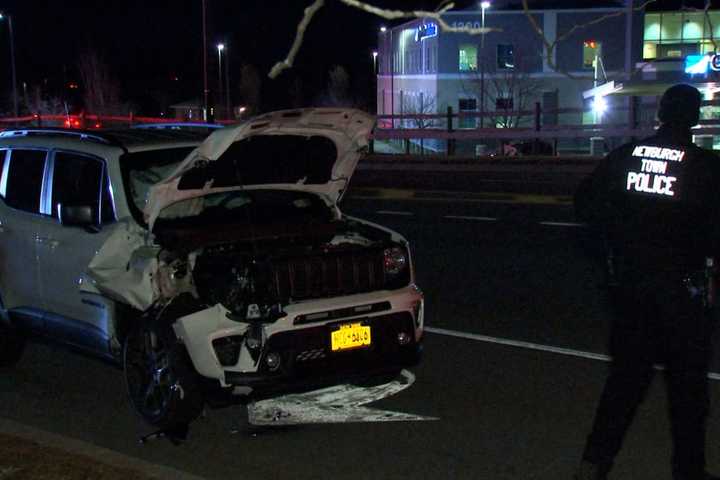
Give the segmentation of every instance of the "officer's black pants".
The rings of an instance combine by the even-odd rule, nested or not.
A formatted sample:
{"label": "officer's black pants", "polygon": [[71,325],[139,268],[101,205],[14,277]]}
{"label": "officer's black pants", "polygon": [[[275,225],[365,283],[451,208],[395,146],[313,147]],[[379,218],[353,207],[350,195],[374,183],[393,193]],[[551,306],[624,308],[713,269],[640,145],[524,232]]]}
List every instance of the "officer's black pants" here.
{"label": "officer's black pants", "polygon": [[610,348],[613,359],[611,370],[599,403],[592,431],[588,438],[583,458],[609,470],[635,414],[647,391],[654,373],[653,363],[664,363],[673,443],[673,469],[676,479],[700,479],[705,467],[705,423],[708,410],[708,389],[707,372],[711,354],[711,337],[713,324],[710,314],[704,310],[700,296],[693,297],[679,274],[656,274],[644,272],[642,280],[638,275],[627,278],[625,285],[615,295],[616,314],[611,335]]}

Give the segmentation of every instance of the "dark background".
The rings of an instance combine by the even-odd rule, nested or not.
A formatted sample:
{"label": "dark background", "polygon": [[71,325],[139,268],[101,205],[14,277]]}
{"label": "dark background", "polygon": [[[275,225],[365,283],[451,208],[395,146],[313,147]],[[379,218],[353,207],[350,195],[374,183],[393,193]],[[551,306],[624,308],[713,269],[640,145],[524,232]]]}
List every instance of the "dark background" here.
{"label": "dark background", "polygon": [[[0,11],[13,16],[18,86],[21,96],[24,86],[40,85],[47,94],[68,98],[73,108],[79,108],[81,89],[67,90],[68,83],[79,83],[77,68],[79,56],[90,48],[97,51],[108,65],[111,75],[118,80],[122,99],[135,105],[136,113],[158,115],[168,104],[200,97],[202,90],[202,69],[201,0],[125,0],[85,1],[7,0],[0,3]],[[227,42],[231,90],[238,84],[241,64],[246,63],[257,66],[263,79],[263,110],[287,106],[290,87],[298,76],[302,87],[302,100],[305,105],[317,103],[327,83],[328,70],[334,65],[341,65],[349,71],[355,103],[361,107],[371,105],[374,94],[372,51],[376,48],[378,28],[386,21],[330,0],[314,19],[293,70],[272,81],[266,77],[272,65],[286,56],[305,8],[313,2],[306,0],[208,0],[208,76],[210,89],[215,90],[217,74],[217,42]],[[7,33],[7,21],[0,22],[0,112],[10,111],[10,52]],[[387,8],[434,9],[440,4],[439,0],[374,0],[373,4]],[[613,4],[609,1],[567,0],[533,0],[532,7],[549,6],[574,7]],[[657,0],[653,8],[703,7],[705,0]],[[456,1],[456,8],[475,8],[477,1]],[[519,1],[495,0],[492,7],[499,8]]]}

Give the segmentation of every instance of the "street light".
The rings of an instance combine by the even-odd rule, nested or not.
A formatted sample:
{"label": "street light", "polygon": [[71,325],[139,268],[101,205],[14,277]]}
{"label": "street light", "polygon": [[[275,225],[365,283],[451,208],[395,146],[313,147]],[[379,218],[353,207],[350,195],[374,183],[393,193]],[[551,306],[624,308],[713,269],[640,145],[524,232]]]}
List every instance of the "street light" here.
{"label": "street light", "polygon": [[[485,75],[484,54],[485,32],[483,32],[481,38],[481,60],[480,64],[481,74],[481,105],[480,128],[483,128],[484,124],[484,116],[485,88],[484,77]],[[484,30],[485,26],[485,12],[491,5],[489,1],[483,1],[480,3],[481,11],[481,26]]]}
{"label": "street light", "polygon": [[372,53],[373,61],[373,71],[376,75],[377,71],[377,61],[378,53],[377,51],[373,51]]}
{"label": "street light", "polygon": [[206,0],[201,0],[202,10],[202,48],[203,56],[202,54],[203,77],[203,121],[210,121],[208,100],[209,92],[208,86],[207,65],[207,55],[208,51],[207,46],[207,23]]}
{"label": "street light", "polygon": [[13,107],[14,117],[18,117],[18,104],[17,85],[16,74],[15,57],[14,38],[12,22],[12,16],[0,13],[0,21],[7,18],[8,22],[9,39],[10,43],[11,65],[12,90],[13,100]]}
{"label": "street light", "polygon": [[603,116],[606,112],[608,108],[608,104],[606,99],[602,96],[596,96],[592,104],[592,109],[595,115],[595,123],[601,122]]}
{"label": "street light", "polygon": [[[218,90],[216,102],[215,102],[217,107],[222,103],[222,92],[223,88],[222,73],[222,54],[225,49],[225,46],[222,42],[216,45],[218,56]],[[218,112],[218,117],[220,117],[219,112],[221,108],[217,108]]]}
{"label": "street light", "polygon": [[[390,60],[389,64],[391,77],[391,112],[390,112],[392,124],[392,128],[396,127],[395,126],[394,111],[394,79],[395,61],[394,50],[393,33],[391,29],[389,37],[390,44],[390,54],[389,56]],[[385,52],[384,54],[386,59],[387,59],[387,39],[384,35],[384,39],[383,43]],[[380,32],[384,34],[387,32],[387,28],[384,26],[380,26]],[[383,92],[383,103],[385,98]],[[387,113],[384,110],[383,113]],[[387,61],[385,62],[387,66]]]}
{"label": "street light", "polygon": [[[485,27],[485,12],[489,7],[490,9],[491,3],[488,1],[483,1],[480,3],[481,9],[481,25],[484,30]],[[483,33],[481,39],[481,47],[484,47],[484,43],[485,33]]]}
{"label": "street light", "polygon": [[219,73],[218,71],[219,78],[220,90],[222,90],[222,81],[221,77],[222,67],[222,55],[224,52],[225,58],[225,85],[224,89],[225,93],[225,110],[226,118],[228,119],[232,118],[231,112],[230,91],[229,70],[228,49],[226,44],[221,43],[217,45],[219,62]]}

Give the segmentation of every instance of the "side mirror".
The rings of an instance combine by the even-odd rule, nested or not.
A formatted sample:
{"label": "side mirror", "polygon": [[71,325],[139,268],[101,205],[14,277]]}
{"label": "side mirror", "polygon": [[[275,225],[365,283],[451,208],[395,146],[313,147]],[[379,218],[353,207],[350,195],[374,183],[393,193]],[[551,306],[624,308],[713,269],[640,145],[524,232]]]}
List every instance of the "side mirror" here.
{"label": "side mirror", "polygon": [[68,205],[58,204],[58,211],[60,223],[65,226],[77,226],[84,227],[87,229],[97,231],[98,229],[98,220],[97,209],[89,205]]}

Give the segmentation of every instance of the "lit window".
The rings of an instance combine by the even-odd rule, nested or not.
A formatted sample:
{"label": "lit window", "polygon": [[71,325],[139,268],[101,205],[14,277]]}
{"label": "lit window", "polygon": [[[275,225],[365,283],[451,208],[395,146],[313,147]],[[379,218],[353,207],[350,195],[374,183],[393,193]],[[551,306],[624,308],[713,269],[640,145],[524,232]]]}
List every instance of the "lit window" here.
{"label": "lit window", "polygon": [[647,13],[645,16],[645,22],[644,41],[648,42],[651,41],[660,41],[661,23],[661,14],[655,13]]}
{"label": "lit window", "polygon": [[583,68],[589,69],[590,68],[594,68],[595,64],[595,60],[600,53],[602,44],[593,40],[586,40],[583,45]]}
{"label": "lit window", "polygon": [[497,44],[497,69],[513,69],[515,65],[514,59],[513,46],[512,44]]}
{"label": "lit window", "polygon": [[476,45],[465,44],[467,45],[461,45],[459,51],[459,71],[477,71],[477,56],[478,50]]}
{"label": "lit window", "polygon": [[660,40],[664,42],[680,42],[682,39],[682,13],[680,12],[662,13],[661,24],[661,35]]}
{"label": "lit window", "polygon": [[682,34],[683,42],[687,43],[702,40],[704,36],[703,30],[705,21],[705,15],[702,13],[685,13],[682,28]]}
{"label": "lit window", "polygon": [[647,42],[645,44],[644,42],[643,55],[643,59],[653,59],[657,58],[657,43]]}

